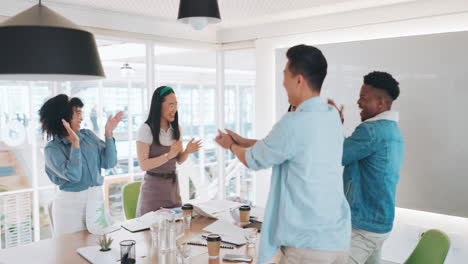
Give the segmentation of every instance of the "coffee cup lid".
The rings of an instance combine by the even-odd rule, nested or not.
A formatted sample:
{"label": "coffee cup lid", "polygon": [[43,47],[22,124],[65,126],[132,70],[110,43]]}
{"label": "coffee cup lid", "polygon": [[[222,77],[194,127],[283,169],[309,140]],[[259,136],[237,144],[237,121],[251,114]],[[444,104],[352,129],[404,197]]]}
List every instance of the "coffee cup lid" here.
{"label": "coffee cup lid", "polygon": [[181,209],[184,210],[193,210],[193,205],[191,204],[184,204]]}
{"label": "coffee cup lid", "polygon": [[221,237],[217,234],[211,234],[207,236],[206,239],[207,241],[214,242],[221,241]]}
{"label": "coffee cup lid", "polygon": [[240,206],[239,209],[241,211],[250,211],[251,210],[250,206],[246,205],[242,205],[244,206]]}

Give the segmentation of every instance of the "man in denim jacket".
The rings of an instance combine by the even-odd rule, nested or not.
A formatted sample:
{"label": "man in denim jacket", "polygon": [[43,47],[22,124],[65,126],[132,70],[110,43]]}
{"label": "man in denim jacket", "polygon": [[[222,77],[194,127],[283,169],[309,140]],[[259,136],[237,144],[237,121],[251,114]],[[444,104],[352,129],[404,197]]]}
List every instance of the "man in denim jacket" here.
{"label": "man in denim jacket", "polygon": [[[345,166],[343,178],[344,182],[344,191],[352,211],[352,238],[349,263],[368,264],[375,264],[380,263],[380,254],[383,243],[389,235],[393,225],[395,206],[395,192],[403,159],[404,147],[402,135],[397,123],[399,118],[398,112],[391,111],[392,102],[399,96],[398,82],[388,73],[374,71],[364,77],[364,83],[361,88],[360,97],[357,103],[362,111],[360,112],[362,122],[355,130],[351,136],[345,139],[344,144],[342,164]],[[334,105],[334,101],[330,100],[330,104]]]}

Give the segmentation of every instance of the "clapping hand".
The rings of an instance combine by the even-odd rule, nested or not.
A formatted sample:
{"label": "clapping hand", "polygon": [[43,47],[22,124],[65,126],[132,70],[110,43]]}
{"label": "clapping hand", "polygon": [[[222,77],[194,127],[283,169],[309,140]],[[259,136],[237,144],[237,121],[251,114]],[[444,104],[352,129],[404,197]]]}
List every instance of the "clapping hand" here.
{"label": "clapping hand", "polygon": [[247,142],[246,142],[247,140],[238,134],[228,129],[225,129],[227,133],[233,140],[236,144],[241,146],[245,146]]}
{"label": "clapping hand", "polygon": [[69,138],[69,139],[71,142],[73,147],[78,148],[79,148],[79,138],[75,132],[73,130],[70,125],[66,120],[62,119],[61,118],[62,123],[68,134]]}
{"label": "clapping hand", "polygon": [[113,131],[117,126],[122,119],[123,117],[123,112],[121,111],[114,116],[109,116],[109,117],[105,126],[105,137],[108,138],[112,138]]}
{"label": "clapping hand", "polygon": [[343,124],[344,122],[344,117],[343,113],[344,105],[341,105],[339,109],[335,102],[331,99],[328,99],[328,104],[329,104],[337,109],[338,112],[341,120]]}
{"label": "clapping hand", "polygon": [[185,151],[185,153],[189,154],[193,153],[198,152],[201,147],[202,140],[194,141],[196,139],[192,138],[187,145]]}
{"label": "clapping hand", "polygon": [[168,154],[168,158],[171,159],[172,159],[179,155],[180,151],[181,153],[183,148],[182,143],[182,141],[178,140],[173,142],[170,148],[170,150]]}
{"label": "clapping hand", "polygon": [[221,132],[218,128],[218,134],[215,140],[220,146],[226,149],[229,149],[234,142],[233,138],[229,135],[225,133]]}

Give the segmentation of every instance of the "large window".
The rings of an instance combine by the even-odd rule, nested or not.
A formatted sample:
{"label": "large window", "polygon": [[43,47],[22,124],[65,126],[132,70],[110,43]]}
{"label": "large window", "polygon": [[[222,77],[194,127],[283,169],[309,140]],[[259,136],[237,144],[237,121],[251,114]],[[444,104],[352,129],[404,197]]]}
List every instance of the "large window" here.
{"label": "large window", "polygon": [[[44,169],[44,148],[49,140],[41,133],[38,110],[46,100],[60,93],[81,98],[84,103],[82,128],[93,130],[100,138],[104,138],[104,127],[108,116],[124,110],[124,119],[114,132],[118,154],[118,163],[114,168],[101,171],[105,178],[103,187],[107,206],[115,220],[124,220],[121,199],[121,188],[130,181],[141,180],[144,173],[139,167],[136,151],[136,135],[139,128],[147,118],[151,96],[156,86],[165,85],[174,87],[179,103],[179,117],[184,147],[191,138],[203,139],[203,149],[178,168],[183,201],[191,199],[203,200],[214,199],[223,191],[225,197],[248,202],[252,200],[254,190],[252,173],[239,166],[235,171],[227,170],[236,162],[229,153],[223,152],[227,165],[225,175],[220,174],[217,164],[219,154],[214,139],[216,135],[218,118],[224,118],[227,127],[247,137],[252,137],[253,97],[255,76],[252,50],[226,51],[226,65],[217,65],[216,50],[212,48],[196,49],[164,46],[150,43],[139,43],[116,40],[98,39],[98,46],[107,79],[96,81],[68,82],[28,82],[0,81],[0,248],[12,247],[52,237],[49,222],[49,205],[56,195],[57,187],[51,183]],[[224,89],[226,106],[218,110],[217,103],[220,89]],[[225,68],[225,86],[217,84],[216,72]],[[226,188],[219,188],[218,177],[224,177]],[[154,65],[154,71],[148,74],[148,61]],[[153,48],[154,56],[150,58],[147,53],[148,47]]]}
{"label": "large window", "polygon": [[179,168],[179,178],[182,199],[186,201],[190,199],[207,200],[215,198],[219,190],[217,189],[218,179],[216,168],[216,145],[214,141],[216,133],[216,51],[212,49],[199,49],[173,48],[162,46],[156,46],[154,50],[155,56],[155,73],[157,86],[170,86],[174,88],[178,101],[179,122],[184,146],[193,138],[203,140],[203,147],[201,151],[190,156],[188,160]]}
{"label": "large window", "polygon": [[[225,87],[224,92],[225,98],[224,117],[225,127],[247,138],[253,138],[253,124],[254,106],[253,108],[255,81],[255,58],[253,49],[246,49],[242,50],[225,51]],[[238,161],[230,151],[227,151],[226,174],[226,198],[246,203],[251,203],[254,198],[254,185],[255,179],[252,171],[250,171]]]}

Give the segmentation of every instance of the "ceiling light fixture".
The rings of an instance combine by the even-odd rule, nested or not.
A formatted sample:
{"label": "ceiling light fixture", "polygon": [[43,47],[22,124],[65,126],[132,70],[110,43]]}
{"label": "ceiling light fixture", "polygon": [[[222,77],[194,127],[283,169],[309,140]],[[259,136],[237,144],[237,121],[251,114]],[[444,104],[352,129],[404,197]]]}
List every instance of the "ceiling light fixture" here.
{"label": "ceiling light fixture", "polygon": [[220,22],[221,18],[220,14],[217,0],[180,0],[179,10],[178,15],[178,21],[184,24],[191,24],[193,28],[197,30],[201,30],[209,24],[215,24]]}
{"label": "ceiling light fixture", "polygon": [[133,77],[135,74],[135,70],[128,64],[130,63],[124,63],[122,67],[120,68],[120,72],[121,76],[125,78],[129,77]]}
{"label": "ceiling light fixture", "polygon": [[13,80],[25,80],[34,81],[38,80],[55,81],[88,80],[104,78],[104,73],[97,49],[96,42],[93,35],[67,19],[43,5],[40,0],[38,4],[22,12],[0,24],[0,79]]}

